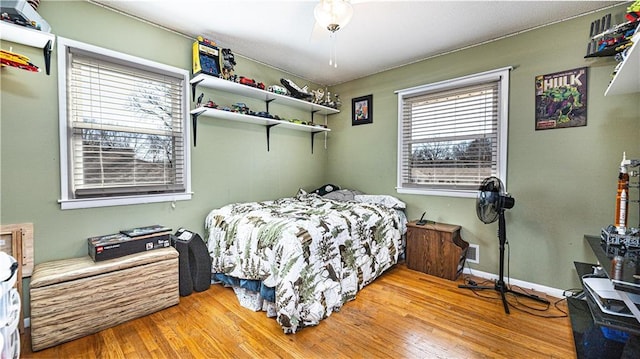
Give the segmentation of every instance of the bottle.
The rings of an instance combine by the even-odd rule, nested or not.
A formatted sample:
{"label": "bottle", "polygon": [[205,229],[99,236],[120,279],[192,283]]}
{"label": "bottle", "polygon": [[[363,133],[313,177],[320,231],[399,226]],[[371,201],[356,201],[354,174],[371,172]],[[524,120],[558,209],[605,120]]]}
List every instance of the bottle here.
{"label": "bottle", "polygon": [[629,176],[627,170],[627,164],[630,164],[626,159],[626,153],[623,152],[623,159],[620,165],[620,170],[618,178],[618,186],[616,200],[615,220],[614,224],[617,228],[618,234],[622,235],[626,234],[628,200]]}

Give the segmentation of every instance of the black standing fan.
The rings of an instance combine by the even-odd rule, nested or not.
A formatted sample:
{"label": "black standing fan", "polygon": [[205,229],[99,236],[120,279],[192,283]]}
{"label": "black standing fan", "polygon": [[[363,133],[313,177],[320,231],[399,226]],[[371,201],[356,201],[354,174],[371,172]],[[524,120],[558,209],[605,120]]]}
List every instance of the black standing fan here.
{"label": "black standing fan", "polygon": [[504,210],[514,208],[515,200],[504,192],[504,187],[500,179],[493,177],[487,177],[480,185],[476,203],[476,210],[478,218],[485,224],[494,223],[498,218],[499,222],[498,231],[500,258],[499,278],[494,286],[459,285],[459,288],[465,288],[474,290],[493,289],[500,292],[505,312],[510,313],[505,294],[508,292],[517,295],[527,297],[534,300],[548,304],[547,300],[534,295],[516,292],[508,288],[504,281],[504,253],[506,241],[506,227],[505,223]]}

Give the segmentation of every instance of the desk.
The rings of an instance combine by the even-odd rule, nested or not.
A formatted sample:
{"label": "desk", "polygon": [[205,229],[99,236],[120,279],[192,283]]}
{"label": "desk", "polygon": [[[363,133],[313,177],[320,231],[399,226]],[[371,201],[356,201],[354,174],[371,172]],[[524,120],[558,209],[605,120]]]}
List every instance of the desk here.
{"label": "desk", "polygon": [[[586,358],[640,358],[640,322],[634,318],[611,315],[602,312],[588,292],[585,289],[583,299],[571,298],[567,299],[577,356],[579,359]],[[608,246],[602,242],[598,236],[584,236],[608,277],[611,272],[611,259],[617,255],[626,255],[621,252],[622,248],[617,246]],[[640,281],[634,279],[633,274],[637,273],[636,259],[625,261],[626,265],[624,269],[626,273],[621,279],[612,281],[615,289],[636,293],[640,292]],[[586,274],[592,274],[595,264],[574,262],[577,273],[581,279]],[[628,283],[625,278],[631,279]]]}
{"label": "desk", "polygon": [[596,324],[593,320],[591,311],[586,301],[569,297],[567,300],[576,351],[576,355],[578,359],[607,359],[630,358],[638,358],[640,355],[640,340],[638,336],[634,336],[629,338],[626,343],[606,338],[601,325]]}

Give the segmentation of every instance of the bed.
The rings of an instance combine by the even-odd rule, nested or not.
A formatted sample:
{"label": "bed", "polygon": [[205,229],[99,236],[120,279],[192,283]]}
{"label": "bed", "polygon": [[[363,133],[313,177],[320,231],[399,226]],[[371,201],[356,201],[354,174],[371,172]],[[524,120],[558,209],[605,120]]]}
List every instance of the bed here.
{"label": "bed", "polygon": [[231,204],[211,211],[206,218],[207,244],[212,260],[212,281],[232,286],[243,306],[256,310],[263,310],[275,318],[285,333],[293,333],[304,327],[316,325],[322,320],[341,308],[343,304],[355,298],[357,292],[397,262],[404,252],[403,240],[406,229],[406,218],[403,211],[405,204],[392,196],[371,196],[352,191],[350,195],[342,190],[331,193],[310,193],[300,190],[296,196],[269,201]]}

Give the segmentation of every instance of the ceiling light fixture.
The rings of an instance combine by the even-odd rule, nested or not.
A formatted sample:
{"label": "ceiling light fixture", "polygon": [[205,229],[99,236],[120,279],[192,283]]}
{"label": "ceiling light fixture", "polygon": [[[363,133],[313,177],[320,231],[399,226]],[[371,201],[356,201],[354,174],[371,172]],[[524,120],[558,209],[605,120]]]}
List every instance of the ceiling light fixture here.
{"label": "ceiling light fixture", "polygon": [[317,22],[322,26],[328,29],[329,31],[334,32],[347,25],[353,14],[353,9],[348,0],[321,0],[319,4],[317,4],[314,10],[314,15]]}
{"label": "ceiling light fixture", "polygon": [[336,32],[347,25],[353,14],[353,8],[348,0],[321,0],[316,6],[314,10],[314,16],[318,24],[330,31],[330,39],[332,39],[332,50],[330,50],[330,57],[329,64],[337,68],[337,58],[335,48],[335,44]]}

